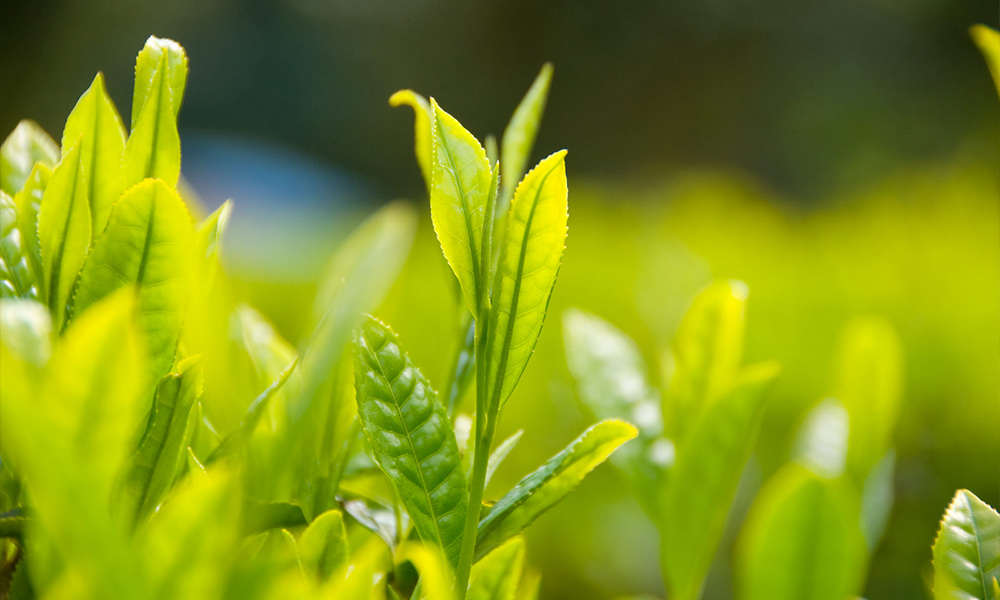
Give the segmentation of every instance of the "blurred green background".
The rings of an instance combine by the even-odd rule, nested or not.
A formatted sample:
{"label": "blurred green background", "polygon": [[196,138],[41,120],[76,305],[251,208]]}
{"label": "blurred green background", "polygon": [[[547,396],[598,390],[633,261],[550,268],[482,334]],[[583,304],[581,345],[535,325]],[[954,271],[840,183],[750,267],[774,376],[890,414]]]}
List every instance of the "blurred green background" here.
{"label": "blurred green background", "polygon": [[[557,70],[535,158],[569,147],[571,234],[546,329],[502,423],[501,437],[522,426],[527,433],[487,492],[495,498],[589,424],[566,373],[559,318],[564,308],[577,305],[611,321],[639,341],[651,365],[668,342],[693,293],[713,277],[736,277],[749,283],[747,361],[776,358],[784,365],[731,527],[733,536],[755,488],[787,458],[796,428],[806,411],[832,389],[837,336],[853,316],[871,314],[887,317],[903,340],[906,365],[905,401],[897,436],[896,503],[885,539],[874,557],[865,596],[870,599],[922,598],[938,518],[956,488],[967,487],[994,506],[1000,504],[1000,158],[997,93],[966,29],[971,23],[1000,21],[996,2],[907,0],[821,1],[590,2],[338,0],[179,0],[149,4],[125,0],[5,2],[0,12],[0,128],[10,131],[21,117],[33,118],[54,135],[96,70],[106,72],[110,94],[127,111],[134,54],[149,34],[175,38],[187,47],[192,63],[181,123],[185,175],[210,208],[231,196],[236,207],[225,259],[242,292],[294,341],[302,337],[316,275],[343,233],[376,205],[398,196],[427,202],[412,150],[412,113],[387,107],[389,93],[406,86],[434,96],[478,136],[500,132],[540,65],[551,59]],[[656,533],[611,469],[602,468],[562,505],[529,530],[529,561],[544,571],[543,598],[598,598],[641,592],[662,595]],[[426,216],[406,270],[380,314],[395,327],[417,363],[440,386],[455,333],[449,276]],[[731,597],[727,552],[723,552],[708,584],[707,598]]]}

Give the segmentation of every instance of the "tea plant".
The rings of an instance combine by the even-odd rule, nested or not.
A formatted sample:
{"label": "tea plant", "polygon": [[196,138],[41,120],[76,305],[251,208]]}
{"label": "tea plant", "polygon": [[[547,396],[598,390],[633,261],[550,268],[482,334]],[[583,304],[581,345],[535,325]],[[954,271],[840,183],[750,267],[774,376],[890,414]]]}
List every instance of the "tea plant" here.
{"label": "tea plant", "polygon": [[1000,514],[968,490],[958,490],[941,521],[939,532],[933,546],[933,559],[934,567],[933,590],[935,600],[975,599],[982,600],[997,600],[1000,596]]}

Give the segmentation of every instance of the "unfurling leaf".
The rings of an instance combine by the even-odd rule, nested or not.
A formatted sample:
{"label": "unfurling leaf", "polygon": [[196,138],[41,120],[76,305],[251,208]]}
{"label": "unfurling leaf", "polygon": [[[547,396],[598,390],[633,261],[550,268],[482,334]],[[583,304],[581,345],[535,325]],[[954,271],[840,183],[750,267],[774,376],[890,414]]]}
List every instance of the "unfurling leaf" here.
{"label": "unfurling leaf", "polygon": [[125,131],[117,110],[107,94],[103,76],[98,74],[89,88],[80,98],[67,119],[62,138],[62,146],[65,154],[79,139],[80,147],[80,156],[87,199],[90,207],[92,236],[96,239],[104,229],[113,204],[117,200],[124,188],[121,175],[123,154],[126,140]]}
{"label": "unfurling leaf", "polygon": [[1000,514],[967,490],[958,490],[941,521],[940,529],[933,546],[934,576],[934,600],[998,600],[995,583],[1000,577]]}
{"label": "unfurling leaf", "polygon": [[392,95],[389,100],[390,105],[394,107],[409,105],[415,112],[415,152],[425,183],[429,191],[432,184],[432,146],[431,117],[433,113],[431,106],[425,98],[411,90],[400,90]]}
{"label": "unfurling leaf", "polygon": [[44,298],[44,276],[38,234],[38,215],[44,193],[52,175],[52,169],[38,162],[31,172],[20,191],[14,197],[17,214],[17,227],[21,235],[22,247],[25,252],[36,283],[36,287],[40,297]]}
{"label": "unfurling leaf", "polygon": [[12,196],[22,189],[29,175],[38,162],[46,167],[51,168],[59,161],[60,155],[59,147],[45,131],[36,123],[30,120],[21,120],[0,147],[0,189]]}
{"label": "unfurling leaf", "polygon": [[142,113],[142,109],[152,96],[159,93],[155,81],[158,73],[164,73],[164,82],[172,99],[172,106],[175,118],[180,108],[185,88],[188,69],[188,60],[184,50],[176,41],[150,36],[138,55],[136,60],[131,123],[131,129],[135,129]]}
{"label": "unfurling leaf", "polygon": [[524,540],[520,537],[514,537],[488,554],[472,568],[467,600],[514,600],[523,569],[524,559]]}
{"label": "unfurling leaf", "polygon": [[299,562],[304,573],[311,579],[318,582],[327,580],[348,561],[348,546],[342,513],[337,510],[330,510],[318,516],[306,529],[296,543]]}
{"label": "unfurling leaf", "polygon": [[483,237],[488,225],[492,226],[493,215],[486,212],[493,191],[493,173],[483,147],[454,117],[442,110],[432,98],[432,116],[431,120],[432,140],[431,168],[432,180],[430,199],[432,223],[446,259],[459,282],[468,306],[474,318],[479,319],[480,311],[487,301],[486,294],[488,289],[487,274],[484,270],[483,250],[492,246],[484,246]]}
{"label": "unfurling leaf", "polygon": [[199,224],[196,231],[196,241],[199,252],[207,258],[217,255],[221,239],[227,227],[232,211],[233,204],[231,200],[227,200],[217,209]]}
{"label": "unfurling leaf", "polygon": [[65,155],[55,169],[43,196],[38,217],[38,234],[43,271],[43,287],[54,324],[60,329],[65,321],[71,293],[84,262],[91,239],[91,221],[85,186],[81,156],[81,143],[77,142]]}
{"label": "unfurling leaf", "polygon": [[562,451],[534,472],[524,478],[492,507],[487,515],[480,521],[476,547],[476,558],[481,558],[510,538],[518,534],[539,516],[560,501],[576,487],[590,471],[603,462],[620,446],[637,435],[636,429],[630,424],[616,420],[607,420],[593,425]]}
{"label": "unfurling leaf", "polygon": [[555,153],[540,162],[518,186],[506,219],[505,239],[501,244],[487,340],[489,363],[486,367],[486,388],[489,394],[489,409],[493,415],[510,395],[521,376],[538,340],[559,269],[567,235],[568,193],[565,164],[566,150]]}
{"label": "unfurling leaf", "polygon": [[14,201],[6,192],[0,191],[0,298],[29,298],[34,299],[38,297],[34,275],[28,263],[27,251],[17,223],[17,212]]}
{"label": "unfurling leaf", "polygon": [[525,173],[537,135],[552,79],[553,67],[551,63],[546,63],[517,107],[502,137],[500,156],[502,189],[497,213],[502,215],[514,194],[516,186]]}
{"label": "unfurling leaf", "polygon": [[[136,95],[133,106],[133,125],[124,150],[123,163],[123,185],[127,188],[147,178],[159,178],[172,187],[176,186],[179,178],[181,157],[179,135],[177,129],[177,109],[180,99],[171,88],[174,83],[171,79],[177,72],[170,69],[171,53],[166,50],[159,52],[155,68],[144,64],[144,49],[137,64]],[[149,84],[137,114],[135,101],[139,100],[140,86],[144,86],[148,75]]]}
{"label": "unfurling leaf", "polygon": [[394,333],[388,327],[370,317],[362,327],[358,342],[355,370],[358,411],[376,461],[395,485],[421,539],[442,549],[452,564],[456,564],[462,541],[462,532],[467,509],[466,482],[456,441],[446,411],[427,381],[402,350]]}
{"label": "unfurling leaf", "polygon": [[187,300],[187,285],[191,267],[193,231],[187,209],[175,191],[161,180],[146,180],[126,191],[114,206],[105,232],[95,243],[82,270],[74,304],[74,312],[79,315],[89,306],[125,285],[137,285],[139,319],[150,356],[151,381],[155,382],[172,369]]}

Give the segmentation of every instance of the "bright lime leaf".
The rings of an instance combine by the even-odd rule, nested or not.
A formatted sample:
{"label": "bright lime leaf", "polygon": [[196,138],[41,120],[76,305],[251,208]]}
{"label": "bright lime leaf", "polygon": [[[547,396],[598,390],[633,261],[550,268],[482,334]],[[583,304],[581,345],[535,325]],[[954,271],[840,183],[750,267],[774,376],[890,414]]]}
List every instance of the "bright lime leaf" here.
{"label": "bright lime leaf", "polygon": [[81,159],[81,143],[77,142],[68,152],[55,169],[43,196],[38,217],[38,233],[44,278],[43,286],[54,322],[59,329],[65,320],[70,295],[84,262],[91,239],[91,221],[87,199]]}
{"label": "bright lime leaf", "polygon": [[445,556],[441,554],[440,550],[434,547],[420,546],[413,543],[402,547],[397,555],[398,560],[411,562],[417,570],[420,576],[419,592],[415,591],[413,600],[452,600],[454,596],[452,589],[454,585],[452,573]]}
{"label": "bright lime leaf", "polygon": [[970,33],[974,41],[980,49],[985,58],[999,94],[1000,92],[1000,32],[984,25],[975,25],[970,28]]}
{"label": "bright lime leaf", "polygon": [[390,97],[389,102],[391,106],[396,107],[406,105],[410,106],[415,112],[415,153],[426,185],[430,190],[432,179],[432,149],[431,116],[433,112],[429,103],[425,98],[411,90],[400,90]]}
{"label": "bright lime leaf", "polygon": [[38,234],[38,214],[43,196],[52,175],[52,169],[38,162],[31,172],[22,188],[14,197],[17,213],[17,226],[21,236],[23,247],[26,252],[40,295],[44,298],[44,290],[39,287],[44,284],[43,277],[43,271]]}
{"label": "bright lime leaf", "polygon": [[671,598],[678,600],[697,600],[722,535],[741,475],[753,449],[764,407],[764,397],[779,368],[774,362],[746,369],[729,392],[724,394],[702,414],[677,452],[676,461],[669,478],[669,486],[665,494],[661,541],[664,572]]}
{"label": "bright lime leaf", "polygon": [[789,465],[769,481],[759,495],[743,529],[738,562],[738,596],[744,600],[842,600],[858,591],[865,560],[864,542],[861,535],[856,501],[834,481],[823,479],[799,466]]}
{"label": "bright lime leaf", "polygon": [[[373,539],[352,556],[350,562],[334,577],[329,580],[317,597],[330,600],[341,599],[354,599],[373,600],[380,599],[384,583],[381,574],[391,567],[384,548],[379,541]],[[432,567],[420,559],[416,559],[412,551],[407,557],[420,567],[424,567],[425,574],[430,574]],[[444,565],[444,559],[436,559],[434,565]],[[277,598],[285,598],[287,594],[279,594]],[[426,553],[427,549],[418,548]]]}
{"label": "bright lime leaf", "polygon": [[161,53],[159,64],[153,73],[148,97],[143,105],[126,143],[123,159],[123,185],[127,188],[147,178],[160,178],[172,187],[176,186],[179,178],[181,157],[180,152],[180,142],[169,82],[168,65],[168,53]]}
{"label": "bright lime leaf", "polygon": [[0,147],[0,189],[12,196],[20,190],[37,162],[47,167],[51,168],[59,161],[60,155],[59,147],[45,131],[35,121],[21,120]]}
{"label": "bright lime leaf", "polygon": [[126,191],[115,205],[104,234],[96,242],[81,273],[79,286],[74,303],[74,311],[79,314],[92,304],[124,285],[138,285],[140,322],[151,359],[151,374],[153,383],[170,371],[173,364],[187,301],[193,231],[188,212],[176,192],[160,180],[147,180]]}
{"label": "bright lime leaf", "polygon": [[523,176],[528,165],[547,99],[552,77],[553,69],[551,63],[545,63],[526,94],[517,107],[502,137],[500,157],[502,188],[498,213],[502,214],[513,195],[517,184]]}
{"label": "bright lime leaf", "polygon": [[471,573],[467,600],[514,600],[518,587],[524,563],[524,542],[522,537],[515,537],[494,550],[473,566]]}
{"label": "bright lime leaf", "polygon": [[34,275],[28,263],[27,251],[17,223],[17,212],[14,201],[6,192],[0,191],[0,297],[21,298],[38,298]]}
{"label": "bright lime leaf", "polygon": [[158,93],[156,81],[157,74],[166,71],[165,83],[170,95],[175,119],[182,102],[188,70],[188,61],[185,51],[179,44],[172,40],[150,36],[137,57],[135,71],[135,82],[133,96],[131,127],[134,132],[141,117],[143,108],[150,98]]}
{"label": "bright lime leaf", "polygon": [[198,249],[206,258],[217,255],[221,239],[227,227],[232,211],[233,204],[231,200],[227,200],[198,226],[196,232],[196,241]]}
{"label": "bright lime leaf", "polygon": [[1000,578],[1000,514],[967,490],[958,490],[943,517],[938,535],[933,545],[934,575],[934,595],[936,600],[997,600],[993,581]]}
{"label": "bright lime leaf", "polygon": [[539,516],[560,501],[575,488],[586,475],[605,460],[620,446],[637,435],[637,430],[630,424],[616,420],[607,420],[593,425],[562,451],[537,470],[524,478],[511,490],[500,499],[480,522],[476,548],[476,558],[481,558],[510,538],[518,534]]}
{"label": "bright lime leaf", "polygon": [[181,362],[176,371],[167,375],[161,379],[155,392],[149,424],[129,467],[125,482],[125,509],[132,523],[139,526],[155,511],[171,487],[181,468],[193,429],[192,413],[203,386],[203,376],[199,358],[195,357]]}
{"label": "bright lime leaf", "polygon": [[489,395],[489,409],[492,415],[508,398],[522,375],[540,334],[561,261],[567,235],[568,193],[565,164],[566,151],[560,151],[541,161],[524,179],[517,188],[506,221],[505,239],[502,243],[488,331],[488,357],[486,385]]}
{"label": "bright lime leaf", "polygon": [[443,406],[425,378],[400,348],[397,338],[390,328],[370,317],[362,327],[359,337],[355,370],[358,411],[375,459],[395,485],[422,540],[440,547],[452,563],[457,562],[467,508],[466,481],[452,427]]}
{"label": "bright lime leaf", "polygon": [[123,191],[122,176],[122,160],[126,139],[125,131],[117,110],[107,94],[103,76],[98,74],[89,88],[80,98],[67,119],[62,136],[62,151],[66,152],[80,139],[80,156],[87,197],[90,207],[93,237],[97,238],[104,229],[113,204]]}
{"label": "bright lime leaf", "polygon": [[453,117],[441,109],[432,98],[432,128],[432,182],[430,196],[431,214],[434,228],[446,259],[458,279],[468,306],[474,317],[478,318],[480,308],[485,302],[485,294],[488,288],[487,275],[482,269],[483,237],[487,219],[492,223],[492,215],[487,215],[487,205],[493,190],[493,174],[484,150],[478,141]]}
{"label": "bright lime leaf", "polygon": [[851,324],[845,332],[841,348],[838,397],[842,400],[850,416],[847,467],[857,485],[862,485],[871,468],[889,451],[901,408],[903,374],[901,345],[891,325],[881,320],[860,320]]}
{"label": "bright lime leaf", "polygon": [[336,510],[330,510],[318,516],[306,529],[296,544],[300,565],[307,576],[316,581],[325,581],[346,563],[348,558],[348,547],[342,512]]}

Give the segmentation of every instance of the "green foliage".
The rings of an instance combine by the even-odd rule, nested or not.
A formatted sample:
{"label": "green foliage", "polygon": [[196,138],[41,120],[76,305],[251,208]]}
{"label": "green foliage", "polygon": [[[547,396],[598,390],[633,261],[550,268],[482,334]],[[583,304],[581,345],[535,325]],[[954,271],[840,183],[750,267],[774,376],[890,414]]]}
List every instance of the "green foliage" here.
{"label": "green foliage", "polygon": [[970,28],[970,33],[974,41],[982,52],[987,63],[988,67],[998,91],[1000,94],[1000,32],[984,25],[976,25]]}
{"label": "green foliage", "polygon": [[936,600],[996,600],[1000,595],[997,588],[1000,577],[1000,514],[994,509],[967,490],[958,490],[942,518],[937,537],[933,545],[934,575],[933,591]]}
{"label": "green foliage", "polygon": [[23,119],[0,147],[0,189],[9,195],[13,195],[24,186],[34,166],[38,163],[51,169],[59,160],[59,148],[49,135],[33,121]]}
{"label": "green foliage", "polygon": [[17,223],[17,211],[13,199],[4,192],[0,191],[0,297],[31,298],[37,298],[37,290],[35,286],[34,274],[29,268],[26,248]]}

